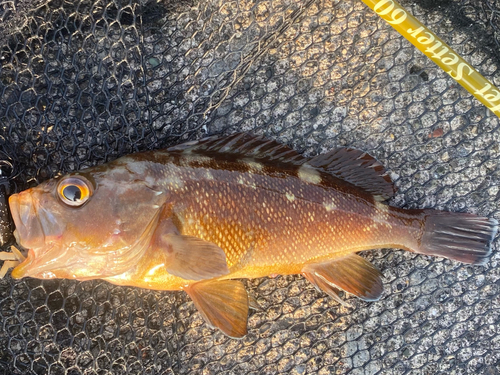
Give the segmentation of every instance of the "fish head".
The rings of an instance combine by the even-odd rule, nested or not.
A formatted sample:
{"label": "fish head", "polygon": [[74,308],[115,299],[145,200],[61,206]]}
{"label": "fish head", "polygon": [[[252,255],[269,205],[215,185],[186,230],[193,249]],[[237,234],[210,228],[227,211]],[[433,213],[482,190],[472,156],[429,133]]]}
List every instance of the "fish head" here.
{"label": "fish head", "polygon": [[148,247],[155,229],[161,209],[165,201],[165,194],[156,190],[147,182],[143,171],[140,175],[136,171],[146,168],[126,168],[121,165],[115,165],[110,168],[98,167],[82,172],[47,181],[37,186],[10,197],[9,204],[16,228],[14,234],[18,243],[28,251],[27,258],[12,271],[12,277],[19,278],[27,276],[39,278],[68,278],[82,280],[113,276],[123,273],[136,265],[138,260]]}

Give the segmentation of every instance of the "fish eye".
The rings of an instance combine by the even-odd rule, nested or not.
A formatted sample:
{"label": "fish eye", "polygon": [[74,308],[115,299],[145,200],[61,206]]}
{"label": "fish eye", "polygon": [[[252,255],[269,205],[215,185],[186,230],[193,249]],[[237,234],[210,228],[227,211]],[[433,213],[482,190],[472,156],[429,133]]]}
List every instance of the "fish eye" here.
{"label": "fish eye", "polygon": [[93,188],[90,182],[81,176],[71,176],[73,177],[68,177],[61,180],[58,185],[57,190],[58,195],[62,202],[67,205],[76,207],[81,206],[88,201],[88,199],[92,196]]}

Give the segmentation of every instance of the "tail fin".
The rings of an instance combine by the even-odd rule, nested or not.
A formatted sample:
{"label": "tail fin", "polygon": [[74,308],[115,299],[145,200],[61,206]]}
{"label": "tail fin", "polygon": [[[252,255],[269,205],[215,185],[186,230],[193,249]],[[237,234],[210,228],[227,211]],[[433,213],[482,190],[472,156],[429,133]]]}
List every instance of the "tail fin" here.
{"label": "tail fin", "polygon": [[491,254],[491,246],[498,229],[498,223],[496,220],[465,213],[456,213],[428,210],[425,224],[424,233],[421,239],[419,253],[429,255],[440,256],[465,263],[476,264],[485,264]]}

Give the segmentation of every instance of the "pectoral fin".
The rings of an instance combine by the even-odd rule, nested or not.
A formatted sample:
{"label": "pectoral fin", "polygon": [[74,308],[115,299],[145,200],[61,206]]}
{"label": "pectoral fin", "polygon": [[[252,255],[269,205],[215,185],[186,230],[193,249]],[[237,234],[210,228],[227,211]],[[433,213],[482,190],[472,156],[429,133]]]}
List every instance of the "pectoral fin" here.
{"label": "pectoral fin", "polygon": [[187,280],[198,280],[209,279],[222,276],[228,274],[229,270],[226,261],[226,257],[224,252],[220,247],[215,244],[195,237],[175,234],[170,233],[161,235],[161,246],[167,253],[168,258],[167,271],[171,274]]}
{"label": "pectoral fin", "polygon": [[192,299],[198,310],[206,322],[214,327],[218,328],[226,335],[237,338],[242,337],[247,334],[247,324],[249,304],[247,293],[243,285],[240,281],[232,280],[215,280],[195,283],[187,288],[185,290]]}
{"label": "pectoral fin", "polygon": [[383,289],[381,274],[373,265],[355,253],[341,258],[324,262],[308,264],[303,268],[302,272],[306,278],[316,286],[331,296],[338,301],[339,299],[337,292],[341,289],[354,295],[365,301],[374,301],[379,299],[382,293]]}

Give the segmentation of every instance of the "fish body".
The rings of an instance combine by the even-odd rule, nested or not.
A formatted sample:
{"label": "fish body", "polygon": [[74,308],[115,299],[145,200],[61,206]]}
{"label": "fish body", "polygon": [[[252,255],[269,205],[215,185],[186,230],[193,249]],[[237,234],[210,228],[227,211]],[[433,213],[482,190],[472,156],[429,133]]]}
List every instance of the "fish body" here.
{"label": "fish body", "polygon": [[[154,190],[162,192],[168,212],[164,217],[175,217],[176,226],[183,235],[193,236],[218,245],[225,252],[229,273],[221,278],[255,278],[278,274],[284,275],[301,273],[304,264],[347,255],[354,252],[375,248],[394,247],[410,249],[417,246],[416,241],[422,235],[424,215],[422,210],[401,210],[376,201],[371,196],[355,189],[313,169],[306,171],[311,177],[299,176],[298,169],[288,171],[278,170],[255,161],[221,161],[210,159],[202,159],[192,155],[182,156],[182,160],[168,160],[170,156],[152,153],[138,155],[141,161],[132,155],[121,161],[145,170],[149,175],[154,168],[161,171],[152,186]],[[183,278],[174,278],[149,257],[143,257],[141,274],[133,270],[128,274],[107,278],[111,282],[163,290],[178,290],[186,284]],[[324,179],[324,185],[315,182],[320,178]],[[166,176],[175,176],[173,181]]]}
{"label": "fish body", "polygon": [[381,273],[355,252],[388,247],[447,257],[469,263],[484,263],[489,255],[491,242],[498,227],[494,220],[469,214],[458,214],[428,210],[403,210],[383,203],[395,190],[386,172],[376,160],[361,151],[343,148],[309,159],[276,142],[238,133],[226,138],[211,138],[166,149],[130,155],[107,164],[43,183],[37,187],[11,196],[10,205],[16,227],[15,235],[20,245],[29,250],[27,259],[12,270],[12,277],[69,278],[84,280],[99,278],[115,284],[162,290],[185,290],[193,299],[204,319],[230,336],[239,337],[245,335],[249,301],[242,284],[234,279],[262,277],[277,274],[302,274],[317,287],[336,299],[340,288],[368,301],[380,298],[382,291]]}

